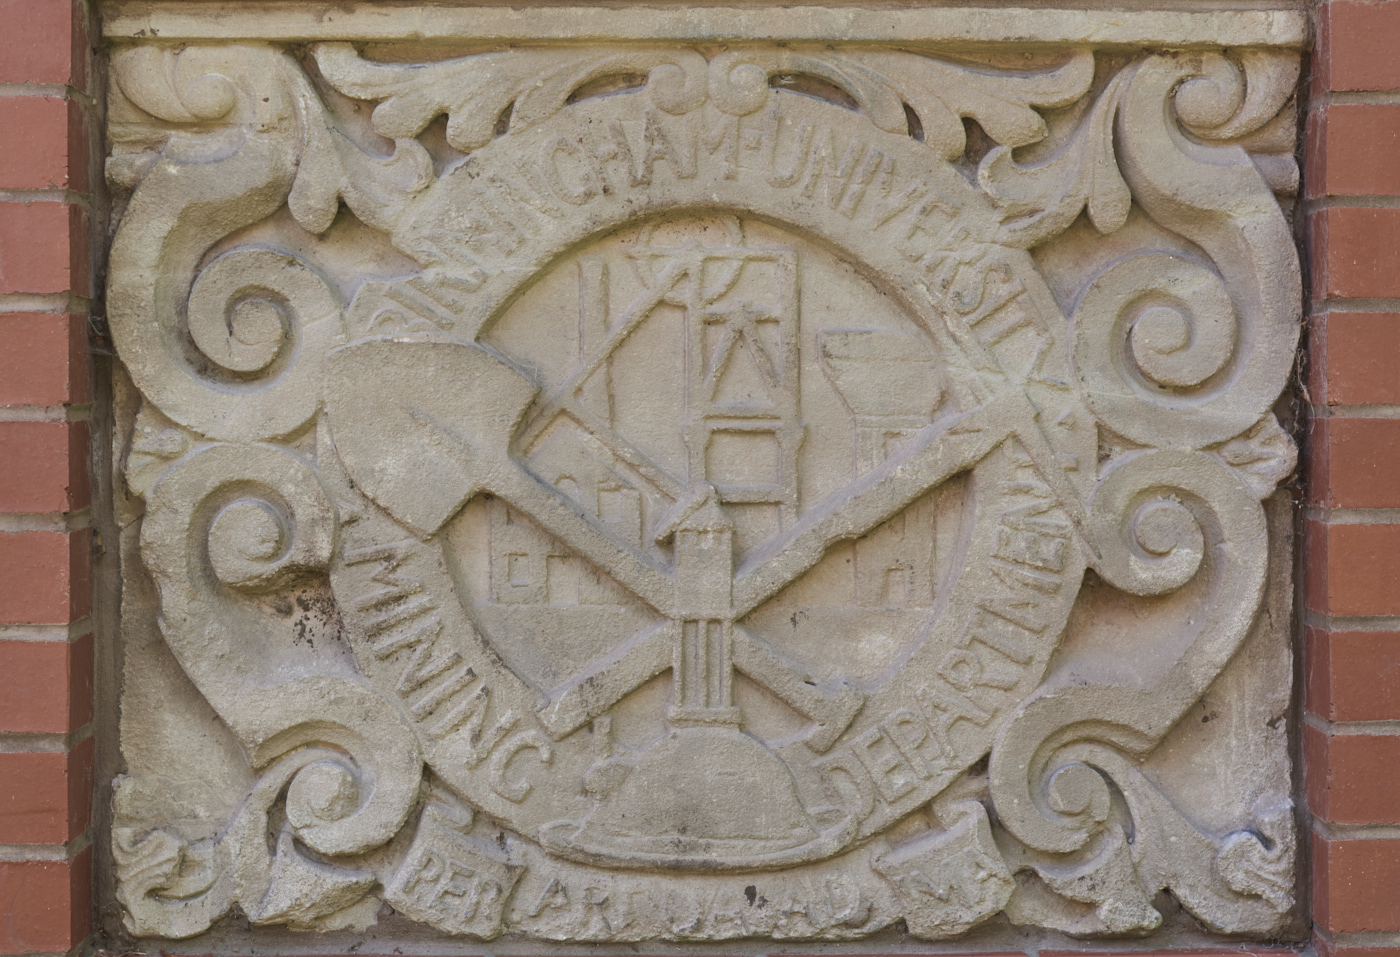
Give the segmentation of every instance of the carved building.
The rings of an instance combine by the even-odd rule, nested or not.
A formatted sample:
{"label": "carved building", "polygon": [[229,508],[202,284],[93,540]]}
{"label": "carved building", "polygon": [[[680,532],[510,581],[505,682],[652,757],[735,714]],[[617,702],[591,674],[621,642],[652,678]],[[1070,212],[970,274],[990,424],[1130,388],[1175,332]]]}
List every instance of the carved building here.
{"label": "carved building", "polygon": [[[1378,369],[1400,346],[1381,313],[1400,310],[1388,231],[1400,165],[1347,166],[1368,123],[1400,140],[1399,74],[1365,51],[1367,28],[1400,36],[1400,15],[1354,0],[1324,6],[1131,3],[1121,10],[910,5],[553,6],[102,0],[54,20],[47,1],[21,14],[31,46],[0,40],[0,103],[25,138],[71,123],[67,179],[19,162],[0,205],[0,347],[15,386],[0,381],[0,492],[0,663],[13,662],[15,705],[0,704],[0,847],[1,953],[569,953],[576,944],[694,954],[1231,950],[1265,945],[1319,952],[1400,947],[1391,751],[1394,719],[1391,488],[1366,476],[1386,467],[1395,389]],[[70,241],[92,234],[61,276],[41,258],[54,208]],[[68,310],[91,312],[64,350],[26,356]],[[95,393],[42,379],[54,365],[79,382],[89,346],[98,355]],[[63,715],[31,698],[57,669],[68,684]],[[69,481],[61,495],[43,483],[55,447]],[[1306,199],[1295,155],[1310,116]],[[1314,465],[1305,488],[1296,480],[1300,440]],[[53,808],[41,782],[58,775],[67,797]],[[44,61],[60,35],[74,57]]]}

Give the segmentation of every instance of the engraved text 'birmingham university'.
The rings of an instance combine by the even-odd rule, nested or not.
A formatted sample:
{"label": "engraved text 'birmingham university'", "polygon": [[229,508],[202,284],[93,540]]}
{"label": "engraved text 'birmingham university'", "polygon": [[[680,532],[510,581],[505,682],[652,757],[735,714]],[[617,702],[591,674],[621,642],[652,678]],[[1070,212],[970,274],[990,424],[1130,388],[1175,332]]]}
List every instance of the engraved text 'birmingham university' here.
{"label": "engraved text 'birmingham university'", "polygon": [[[996,915],[1078,934],[1144,933],[1163,922],[1153,898],[1167,888],[1211,931],[1275,933],[1292,907],[1294,839],[1278,722],[1247,732],[1276,762],[1207,823],[1181,804],[1156,749],[1255,637],[1271,587],[1265,498],[1292,468],[1294,448],[1270,409],[1288,379],[1297,332],[1298,266],[1281,209],[1268,131],[1297,77],[1293,53],[990,54],[959,61],[876,47],[527,47],[426,63],[376,62],[344,44],[318,44],[306,60],[262,46],[131,47],[115,55],[111,179],[132,192],[113,244],[109,302],[116,347],[142,401],[125,460],[127,487],[146,504],[132,552],[151,576],[164,643],[248,761],[238,788],[182,783],[179,769],[135,769],[117,782],[114,842],[128,927],[139,936],[192,937],[237,904],[253,923],[328,930],[372,923],[382,903],[450,934],[594,940],[863,937],[898,922],[925,940],[954,936]],[[1143,621],[1111,653],[1093,643],[1117,607]],[[226,810],[183,821],[197,791]]]}

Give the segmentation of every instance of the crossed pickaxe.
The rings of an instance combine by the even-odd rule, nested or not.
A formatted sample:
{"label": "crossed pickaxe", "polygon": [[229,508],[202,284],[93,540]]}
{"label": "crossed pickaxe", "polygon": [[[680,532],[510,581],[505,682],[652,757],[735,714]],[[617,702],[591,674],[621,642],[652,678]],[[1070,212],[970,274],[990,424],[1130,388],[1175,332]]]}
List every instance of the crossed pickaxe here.
{"label": "crossed pickaxe", "polygon": [[[494,351],[457,340],[400,338],[362,340],[334,350],[328,357],[326,408],[335,449],[359,488],[396,519],[426,540],[477,494],[491,493],[523,512],[668,620],[640,634],[565,684],[549,692],[537,711],[541,724],[558,740],[600,715],[646,681],[679,663],[680,633],[693,610],[684,607],[688,584],[644,549],[617,537],[573,500],[531,474],[509,451],[513,436],[538,387]],[[732,665],[816,722],[807,742],[820,753],[828,749],[859,712],[865,695],[853,686],[820,687],[797,666],[736,623],[816,564],[833,544],[865,535],[946,480],[972,467],[1010,437],[1017,437],[1062,504],[1078,502],[1036,420],[1036,410],[1022,389],[1009,388],[991,393],[973,408],[939,417],[878,467],[809,508],[792,527],[752,553],[732,575],[723,607],[706,612],[723,620],[732,633]]]}

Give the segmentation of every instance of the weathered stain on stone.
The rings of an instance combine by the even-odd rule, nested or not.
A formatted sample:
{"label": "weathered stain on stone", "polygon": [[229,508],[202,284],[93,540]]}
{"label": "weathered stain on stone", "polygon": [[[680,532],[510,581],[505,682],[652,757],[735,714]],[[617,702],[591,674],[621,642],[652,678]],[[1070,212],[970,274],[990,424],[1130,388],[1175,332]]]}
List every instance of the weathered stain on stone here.
{"label": "weathered stain on stone", "polygon": [[[136,936],[191,938],[237,904],[252,924],[325,931],[373,924],[381,902],[448,935],[584,941],[857,940],[898,924],[923,941],[957,936],[995,916],[1080,936],[1149,934],[1164,921],[1152,901],[1166,889],[1211,932],[1267,936],[1287,926],[1296,848],[1286,746],[1288,575],[1264,501],[1292,470],[1296,451],[1271,410],[1292,369],[1301,291],[1297,258],[1277,196],[1296,183],[1288,102],[1299,66],[1290,50],[1106,52],[1080,46],[913,52],[835,40],[821,45],[646,43],[515,47],[433,62],[375,62],[344,42],[314,44],[306,61],[268,45],[129,46],[114,54],[109,177],[126,200],[111,252],[110,319],[121,362],[141,397],[124,474],[146,511],[128,541],[126,775],[116,783],[113,843],[127,928]],[[170,687],[161,715],[139,704]]]}

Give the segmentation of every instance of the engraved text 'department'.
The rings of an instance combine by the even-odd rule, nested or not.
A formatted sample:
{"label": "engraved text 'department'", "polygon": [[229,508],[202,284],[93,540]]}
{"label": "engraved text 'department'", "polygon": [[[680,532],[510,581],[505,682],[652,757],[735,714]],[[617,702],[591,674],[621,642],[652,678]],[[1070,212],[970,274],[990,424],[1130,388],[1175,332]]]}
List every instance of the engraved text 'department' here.
{"label": "engraved text 'department'", "polygon": [[237,907],[253,925],[362,929],[393,911],[449,935],[591,941],[862,938],[889,929],[932,941],[992,920],[1086,936],[1180,932],[1277,936],[1291,919],[1295,848],[1284,716],[1288,707],[1286,513],[1263,503],[1294,467],[1294,446],[1272,411],[1295,361],[1301,280],[1283,202],[1292,192],[1294,51],[1069,46],[901,48],[835,40],[824,44],[630,42],[486,47],[451,56],[414,46],[130,43],[114,52],[108,173],[119,201],[107,302],[118,354],[128,671],[113,841],[125,926],[137,937],[191,938]]}

